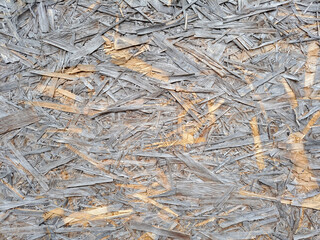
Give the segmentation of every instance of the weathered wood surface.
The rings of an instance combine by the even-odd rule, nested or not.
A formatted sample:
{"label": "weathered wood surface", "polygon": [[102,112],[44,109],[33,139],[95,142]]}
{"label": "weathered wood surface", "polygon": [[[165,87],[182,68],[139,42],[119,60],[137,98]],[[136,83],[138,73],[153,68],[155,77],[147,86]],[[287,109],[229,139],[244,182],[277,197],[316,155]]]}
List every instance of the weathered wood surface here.
{"label": "weathered wood surface", "polygon": [[0,118],[0,134],[6,133],[29,125],[39,121],[38,115],[36,113],[33,109],[29,108],[27,109],[21,110],[17,110],[14,112],[4,117]]}
{"label": "weathered wood surface", "polygon": [[278,0],[122,0],[72,0],[24,1],[0,0],[0,239],[160,239],[319,239],[320,211],[320,94],[319,41],[320,37],[319,2],[311,0],[282,1]]}

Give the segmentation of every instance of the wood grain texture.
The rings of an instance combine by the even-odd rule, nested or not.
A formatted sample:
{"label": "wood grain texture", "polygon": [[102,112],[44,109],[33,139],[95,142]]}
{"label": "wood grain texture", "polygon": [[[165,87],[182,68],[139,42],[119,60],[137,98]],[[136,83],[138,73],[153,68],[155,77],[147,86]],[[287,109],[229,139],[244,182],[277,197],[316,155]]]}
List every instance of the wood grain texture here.
{"label": "wood grain texture", "polygon": [[36,113],[32,108],[28,108],[23,110],[12,113],[7,116],[0,118],[0,134],[3,134],[13,130],[21,128],[29,125],[38,121],[39,121],[38,115]]}

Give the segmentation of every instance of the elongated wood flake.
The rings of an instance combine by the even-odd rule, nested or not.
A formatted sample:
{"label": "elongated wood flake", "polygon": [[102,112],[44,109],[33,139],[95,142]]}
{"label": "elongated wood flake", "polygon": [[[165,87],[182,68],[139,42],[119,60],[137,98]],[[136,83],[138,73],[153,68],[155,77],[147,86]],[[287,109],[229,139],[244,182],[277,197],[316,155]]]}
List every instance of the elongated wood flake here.
{"label": "elongated wood flake", "polygon": [[39,121],[38,115],[36,113],[32,108],[28,108],[17,112],[11,113],[10,115],[0,118],[0,134],[1,134],[17,129],[27,126],[38,121]]}

